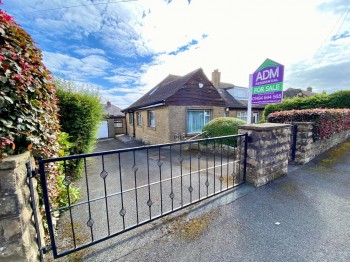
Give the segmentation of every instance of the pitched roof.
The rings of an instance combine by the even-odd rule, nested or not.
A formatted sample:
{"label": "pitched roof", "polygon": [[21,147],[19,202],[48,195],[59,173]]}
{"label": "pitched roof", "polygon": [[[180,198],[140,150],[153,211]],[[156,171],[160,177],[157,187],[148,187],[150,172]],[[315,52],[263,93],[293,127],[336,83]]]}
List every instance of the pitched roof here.
{"label": "pitched roof", "polygon": [[104,113],[110,116],[124,116],[124,114],[120,108],[114,105],[109,102],[107,102],[107,103],[103,105],[104,111]]}
{"label": "pitched roof", "polygon": [[143,96],[127,108],[122,111],[130,110],[153,105],[159,103],[164,102],[168,98],[175,94],[179,90],[185,86],[186,84],[195,74],[200,72],[204,74],[202,69],[200,68],[189,73],[184,76],[169,75],[157,85],[149,91]]}
{"label": "pitched roof", "polygon": [[286,89],[288,90],[283,91],[283,97],[285,98],[302,97],[308,97],[316,95],[317,93],[312,92],[303,90],[301,89],[291,88]]}
{"label": "pitched roof", "polygon": [[[225,88],[219,88],[218,91],[219,93],[225,101],[226,103],[226,107],[228,107],[234,109],[247,109],[248,103],[246,100],[239,100],[235,98],[227,91],[229,89]],[[251,106],[254,109],[264,109],[265,107],[265,105],[256,104]]]}

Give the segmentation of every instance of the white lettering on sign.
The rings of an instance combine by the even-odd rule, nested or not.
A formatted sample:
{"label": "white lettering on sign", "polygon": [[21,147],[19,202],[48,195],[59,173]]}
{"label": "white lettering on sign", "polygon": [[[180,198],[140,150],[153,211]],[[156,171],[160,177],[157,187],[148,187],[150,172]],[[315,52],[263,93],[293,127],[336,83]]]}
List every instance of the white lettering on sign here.
{"label": "white lettering on sign", "polygon": [[274,72],[274,68],[270,68],[269,70],[264,70],[260,72],[258,72],[256,80],[257,81],[267,80],[268,79],[275,78],[279,77],[279,67],[276,67]]}

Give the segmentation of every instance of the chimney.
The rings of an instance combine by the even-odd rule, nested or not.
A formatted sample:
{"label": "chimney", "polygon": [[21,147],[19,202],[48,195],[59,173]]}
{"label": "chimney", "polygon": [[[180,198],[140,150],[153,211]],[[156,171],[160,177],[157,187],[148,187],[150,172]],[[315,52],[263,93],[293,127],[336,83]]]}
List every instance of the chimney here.
{"label": "chimney", "polygon": [[221,74],[218,69],[215,69],[212,73],[212,82],[215,88],[219,88],[220,86],[220,80]]}
{"label": "chimney", "polygon": [[307,91],[310,92],[312,92],[312,87],[307,87]]}

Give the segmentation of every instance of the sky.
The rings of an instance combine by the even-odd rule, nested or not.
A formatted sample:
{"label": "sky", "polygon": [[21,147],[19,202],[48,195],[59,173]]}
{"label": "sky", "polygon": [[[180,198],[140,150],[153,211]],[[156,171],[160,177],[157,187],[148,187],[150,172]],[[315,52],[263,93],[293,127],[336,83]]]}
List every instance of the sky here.
{"label": "sky", "polygon": [[311,86],[315,92],[331,92],[350,89],[350,0],[320,1],[316,0],[152,0],[3,0],[0,8],[4,10],[31,35],[43,53],[44,64],[54,75],[81,85],[86,85],[98,89],[103,102],[111,101],[115,105],[123,109],[134,102],[168,75],[184,75],[201,67],[210,80],[212,70],[218,69],[221,73],[221,81],[240,86],[249,86],[249,76],[268,58],[285,65],[284,82],[284,89],[291,87],[304,89]]}

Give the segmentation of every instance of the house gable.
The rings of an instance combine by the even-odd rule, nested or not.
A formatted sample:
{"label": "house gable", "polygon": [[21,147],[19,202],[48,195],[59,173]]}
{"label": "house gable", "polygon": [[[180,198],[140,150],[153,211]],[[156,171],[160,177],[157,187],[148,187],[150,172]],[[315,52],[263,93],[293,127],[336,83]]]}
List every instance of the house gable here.
{"label": "house gable", "polygon": [[225,107],[225,102],[211,82],[205,75],[203,71],[199,70],[188,79],[183,85],[180,89],[179,89],[172,95],[164,101],[166,105],[185,106],[214,106]]}

